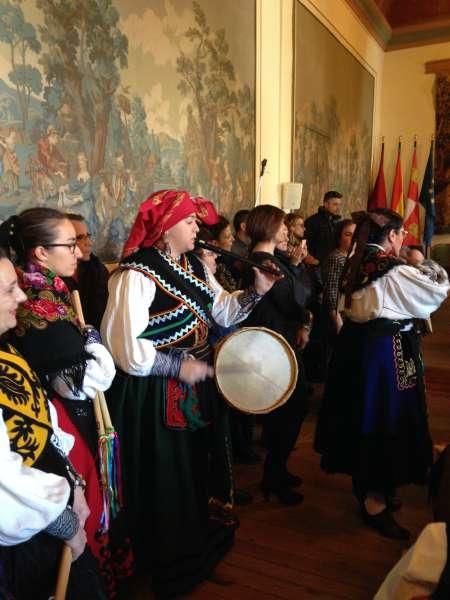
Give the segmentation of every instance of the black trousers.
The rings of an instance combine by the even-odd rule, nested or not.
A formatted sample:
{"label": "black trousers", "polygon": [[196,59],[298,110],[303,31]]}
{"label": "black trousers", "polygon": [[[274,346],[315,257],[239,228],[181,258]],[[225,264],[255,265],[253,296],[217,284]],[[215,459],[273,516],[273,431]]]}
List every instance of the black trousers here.
{"label": "black trousers", "polygon": [[303,363],[300,356],[297,356],[299,371],[297,384],[290,398],[284,405],[263,417],[263,432],[267,450],[263,480],[265,485],[275,489],[281,485],[289,456],[293,449],[299,435],[302,424],[309,410],[308,389]]}

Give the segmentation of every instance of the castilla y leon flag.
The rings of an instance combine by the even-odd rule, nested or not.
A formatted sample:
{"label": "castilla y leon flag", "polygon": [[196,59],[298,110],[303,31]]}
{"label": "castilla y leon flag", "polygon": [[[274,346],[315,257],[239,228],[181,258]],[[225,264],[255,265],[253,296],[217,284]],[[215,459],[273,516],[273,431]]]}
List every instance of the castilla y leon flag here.
{"label": "castilla y leon flag", "polygon": [[387,199],[385,182],[384,173],[384,140],[381,146],[381,152],[379,168],[378,174],[375,183],[372,193],[369,197],[368,202],[367,209],[368,211],[372,210],[376,208],[386,208]]}
{"label": "castilla y leon flag", "polygon": [[399,142],[398,147],[398,153],[395,173],[392,191],[391,202],[391,209],[396,212],[402,216],[404,215],[403,187],[401,164],[401,142]]}
{"label": "castilla y leon flag", "polygon": [[416,142],[414,142],[414,148],[411,167],[411,172],[407,198],[406,202],[404,220],[404,227],[408,232],[403,243],[408,246],[420,245],[419,218],[419,206],[418,199],[419,195],[418,182],[418,176],[416,150]]}

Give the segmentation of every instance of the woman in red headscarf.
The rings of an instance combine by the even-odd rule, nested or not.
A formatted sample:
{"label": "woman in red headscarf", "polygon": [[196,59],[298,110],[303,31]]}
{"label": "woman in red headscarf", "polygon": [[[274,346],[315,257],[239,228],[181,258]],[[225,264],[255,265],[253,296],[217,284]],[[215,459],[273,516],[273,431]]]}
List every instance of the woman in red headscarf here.
{"label": "woman in red headscarf", "polygon": [[228,479],[232,504],[231,451],[224,404],[215,391],[209,357],[208,330],[213,322],[226,327],[245,319],[261,297],[272,285],[275,278],[256,271],[254,288],[226,293],[193,253],[198,228],[197,219],[208,225],[217,223],[217,213],[209,201],[190,197],[187,192],[170,190],[153,194],[142,204],[126,245],[120,267],[110,278],[108,303],[102,324],[103,338],[119,370],[108,397],[112,417],[121,438],[125,500],[130,516],[138,567],[151,571],[154,589],[161,598],[187,593],[210,574],[233,543],[234,528],[208,516],[208,499],[213,491],[209,485],[218,475],[210,476],[209,454],[227,456],[228,472],[222,475]]}

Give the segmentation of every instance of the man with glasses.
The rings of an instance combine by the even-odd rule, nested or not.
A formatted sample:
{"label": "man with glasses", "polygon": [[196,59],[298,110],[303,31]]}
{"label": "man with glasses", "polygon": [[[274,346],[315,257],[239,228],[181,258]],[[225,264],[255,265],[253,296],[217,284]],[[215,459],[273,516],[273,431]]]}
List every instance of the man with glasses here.
{"label": "man with glasses", "polygon": [[86,322],[99,329],[102,317],[106,307],[108,296],[108,279],[109,275],[108,271],[101,261],[92,251],[93,245],[90,233],[87,224],[82,215],[76,214],[67,214],[76,232],[76,243],[81,253],[81,257],[78,261],[77,271],[72,278],[65,278],[65,281],[71,291],[78,289],[80,296]]}

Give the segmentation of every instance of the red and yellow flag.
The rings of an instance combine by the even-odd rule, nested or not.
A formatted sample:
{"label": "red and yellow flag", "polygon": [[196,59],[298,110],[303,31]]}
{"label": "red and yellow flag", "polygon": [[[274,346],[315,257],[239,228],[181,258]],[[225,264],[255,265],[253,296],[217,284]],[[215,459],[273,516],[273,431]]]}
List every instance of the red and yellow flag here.
{"label": "red and yellow flag", "polygon": [[412,160],[410,180],[405,208],[404,221],[404,228],[408,232],[403,243],[410,246],[420,245],[419,216],[419,199],[418,176],[416,150],[416,142],[414,142],[414,148]]}
{"label": "red and yellow flag", "polygon": [[391,209],[396,212],[403,216],[404,212],[403,186],[401,164],[401,142],[399,142],[398,148],[398,152],[397,161],[393,185],[392,191],[391,202]]}

